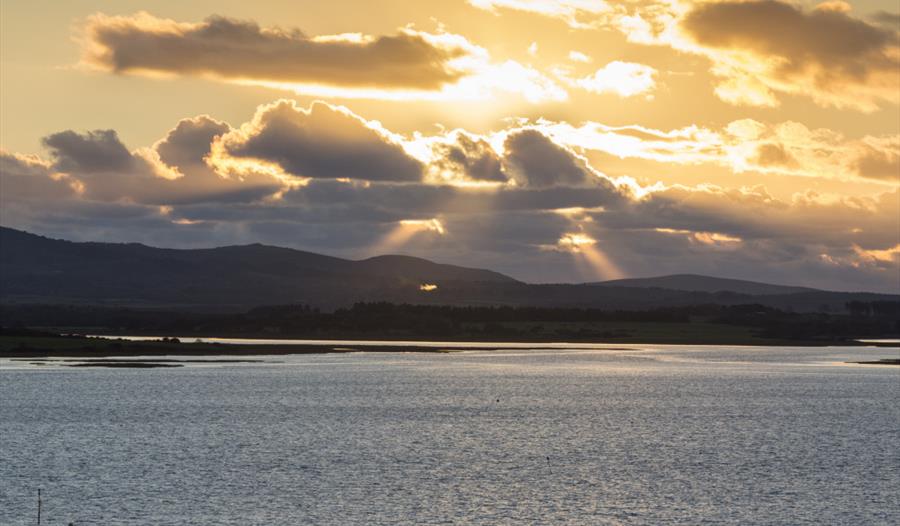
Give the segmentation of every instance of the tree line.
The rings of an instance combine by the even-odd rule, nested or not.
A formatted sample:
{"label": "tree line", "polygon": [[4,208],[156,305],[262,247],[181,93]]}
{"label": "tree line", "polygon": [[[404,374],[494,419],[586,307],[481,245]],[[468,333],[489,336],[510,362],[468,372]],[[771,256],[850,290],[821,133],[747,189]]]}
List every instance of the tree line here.
{"label": "tree line", "polygon": [[384,302],[362,303],[328,312],[305,305],[285,305],[258,307],[242,313],[202,313],[87,306],[25,305],[0,307],[0,325],[7,327],[53,327],[88,333],[102,332],[163,335],[230,336],[265,336],[330,339],[351,338],[454,338],[489,339],[510,338],[592,340],[614,339],[652,324],[660,329],[670,325],[700,323],[750,327],[762,338],[835,341],[900,334],[900,302],[848,302],[848,314],[790,312],[755,304],[725,306],[712,304],[637,310],[609,310],[594,308],[561,308],[514,306],[468,306],[397,304]]}

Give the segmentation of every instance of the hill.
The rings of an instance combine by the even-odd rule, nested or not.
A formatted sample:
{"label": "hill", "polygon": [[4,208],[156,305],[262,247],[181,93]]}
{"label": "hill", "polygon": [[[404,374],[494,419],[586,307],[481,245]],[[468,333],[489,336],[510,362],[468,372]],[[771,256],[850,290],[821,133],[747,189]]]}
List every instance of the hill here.
{"label": "hill", "polygon": [[774,295],[812,292],[816,290],[811,288],[770,284],[751,281],[715,277],[692,274],[677,274],[672,275],[644,278],[620,279],[595,283],[600,286],[608,286],[642,288],[658,288],[672,290],[703,292],[716,292],[727,291],[750,295]]}
{"label": "hill", "polygon": [[[730,305],[753,304],[800,312],[843,312],[848,301],[898,301],[900,296],[865,293],[844,293],[695,275],[681,275],[580,284],[528,284],[489,270],[441,264],[416,257],[387,255],[356,261],[291,249],[256,244],[203,249],[166,249],[131,243],[74,242],[52,239],[0,226],[0,304],[125,306],[135,308],[161,308],[210,312],[236,312],[263,305],[304,304],[329,310],[362,301],[476,306],[491,305],[561,307],[641,310],[692,305]],[[438,286],[432,290],[421,290],[424,283]]]}
{"label": "hill", "polygon": [[52,239],[0,226],[0,296],[3,300],[61,302],[118,302],[132,304],[245,306],[277,303],[308,302],[325,306],[343,304],[348,296],[373,297],[399,290],[417,291],[422,283],[519,283],[512,278],[492,271],[440,264],[408,256],[381,256],[360,261],[355,261],[290,249],[256,244],[205,249],[180,250],[156,248],[134,243],[79,243]]}

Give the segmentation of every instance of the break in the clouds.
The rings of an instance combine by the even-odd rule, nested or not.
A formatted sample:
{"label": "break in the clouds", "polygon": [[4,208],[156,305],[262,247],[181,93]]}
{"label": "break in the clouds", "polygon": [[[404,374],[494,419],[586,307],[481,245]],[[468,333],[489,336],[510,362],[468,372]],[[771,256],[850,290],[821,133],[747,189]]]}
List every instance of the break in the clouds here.
{"label": "break in the clouds", "polygon": [[504,10],[516,10],[559,19],[575,29],[586,31],[619,30],[632,44],[668,46],[678,51],[703,56],[711,62],[710,72],[720,80],[713,90],[719,98],[734,105],[778,107],[784,95],[808,97],[820,105],[874,112],[883,104],[900,105],[900,40],[895,13],[882,11],[869,18],[854,16],[850,5],[840,0],[822,2],[809,10],[781,0],[646,0],[613,4],[602,2],[559,1],[535,2],[520,0],[470,0],[471,5],[498,13]]}
{"label": "break in the clouds", "polygon": [[[628,178],[611,178],[580,153],[605,140],[629,141],[636,155],[697,155],[693,162],[711,162],[701,156],[728,158],[726,141],[748,145],[747,156],[758,163],[801,167],[810,160],[796,148],[805,141],[823,140],[823,133],[767,126],[755,121],[735,121],[725,131],[681,130],[663,132],[637,127],[611,128],[595,123],[577,128],[547,121],[519,123],[486,135],[460,129],[406,138],[343,107],[318,102],[304,108],[289,100],[258,107],[253,120],[235,127],[205,115],[181,120],[154,145],[130,150],[111,129],[89,132],[65,131],[45,137],[45,158],[4,152],[0,157],[3,224],[76,239],[118,239],[187,246],[257,241],[359,257],[388,252],[406,252],[449,261],[492,267],[532,281],[564,281],[671,272],[705,272],[826,286],[840,281],[843,287],[896,291],[900,259],[897,218],[900,213],[900,190],[893,184],[877,195],[853,198],[807,193],[780,200],[761,187],[731,189],[713,185],[641,185]],[[856,162],[874,174],[891,169],[890,147],[871,140],[858,150]]]}
{"label": "break in the clouds", "polygon": [[476,7],[498,13],[503,10],[509,10],[529,12],[557,18],[562,20],[572,27],[581,29],[597,27],[599,18],[608,16],[617,11],[613,6],[602,0],[554,0],[550,1],[538,0],[468,0],[470,4]]}
{"label": "break in the clouds", "polygon": [[613,61],[596,71],[593,75],[577,80],[575,84],[588,91],[600,94],[607,93],[613,93],[623,97],[629,97],[650,92],[655,88],[657,71],[652,67],[642,64],[619,61]]}

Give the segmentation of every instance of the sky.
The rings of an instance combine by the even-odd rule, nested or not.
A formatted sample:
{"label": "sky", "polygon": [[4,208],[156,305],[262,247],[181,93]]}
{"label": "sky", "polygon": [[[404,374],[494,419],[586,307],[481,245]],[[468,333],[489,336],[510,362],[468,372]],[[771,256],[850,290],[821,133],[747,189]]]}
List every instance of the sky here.
{"label": "sky", "polygon": [[694,273],[834,289],[900,293],[900,9],[894,0],[787,2],[779,0],[559,0],[203,1],[181,2],[4,0],[0,5],[0,224],[48,236],[80,241],[135,242],[178,249],[261,242],[356,259],[393,252],[498,271],[529,282],[579,282],[680,273]]}

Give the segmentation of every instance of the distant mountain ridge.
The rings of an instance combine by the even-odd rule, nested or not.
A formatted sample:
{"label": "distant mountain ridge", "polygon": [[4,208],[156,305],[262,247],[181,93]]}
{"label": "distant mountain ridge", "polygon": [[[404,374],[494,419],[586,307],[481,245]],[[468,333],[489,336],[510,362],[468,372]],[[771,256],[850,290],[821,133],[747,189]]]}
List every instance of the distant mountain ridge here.
{"label": "distant mountain ridge", "polygon": [[819,291],[816,289],[805,287],[780,285],[735,279],[714,277],[692,274],[677,274],[656,277],[620,279],[594,283],[600,286],[608,286],[646,288],[659,288],[663,289],[714,293],[725,291],[751,295],[769,295],[788,294]]}
{"label": "distant mountain ridge", "polygon": [[155,303],[230,303],[252,305],[304,300],[316,303],[330,304],[334,293],[352,289],[367,292],[377,287],[418,289],[421,284],[434,282],[501,283],[519,283],[512,278],[493,271],[440,264],[409,256],[381,256],[355,261],[298,250],[257,244],[199,249],[164,249],[133,243],[74,242],[52,239],[0,226],[0,298],[64,299],[82,301],[129,301]]}
{"label": "distant mountain ridge", "polygon": [[[329,309],[364,301],[461,305],[513,305],[587,307],[640,310],[661,307],[708,304],[755,304],[800,311],[842,311],[848,301],[900,300],[900,295],[837,292],[686,274],[581,284],[528,284],[491,270],[448,265],[408,256],[380,256],[357,261],[286,248],[256,244],[199,249],[164,249],[133,243],[74,242],[52,239],[0,226],[0,304],[23,303],[117,305],[144,308],[160,307],[212,311],[237,311],[262,305],[303,304]],[[434,290],[421,290],[424,284],[437,285]]]}
{"label": "distant mountain ridge", "polygon": [[[48,268],[67,262],[89,261],[93,263],[103,263],[103,257],[118,264],[137,257],[152,258],[153,263],[167,263],[217,265],[250,272],[291,273],[300,270],[315,273],[359,273],[377,276],[400,276],[413,277],[434,276],[441,279],[472,281],[497,281],[516,282],[512,278],[493,271],[434,263],[424,259],[399,255],[384,255],[356,261],[293,249],[256,244],[196,249],[176,249],[158,248],[136,243],[75,242],[53,239],[0,226],[0,265],[29,263]],[[43,256],[51,256],[65,260],[47,260]]]}

